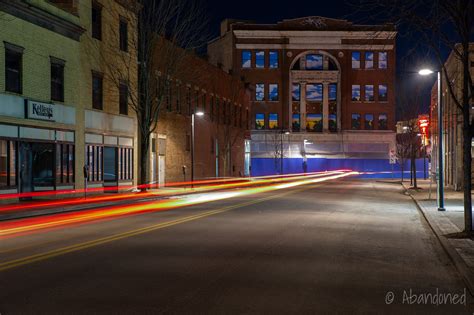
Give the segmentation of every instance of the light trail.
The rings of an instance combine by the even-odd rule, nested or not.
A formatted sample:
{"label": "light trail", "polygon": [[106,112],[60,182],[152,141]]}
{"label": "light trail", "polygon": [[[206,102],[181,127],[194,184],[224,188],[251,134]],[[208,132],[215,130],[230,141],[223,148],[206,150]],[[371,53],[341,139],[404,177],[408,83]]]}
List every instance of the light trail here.
{"label": "light trail", "polygon": [[295,178],[288,178],[285,180],[296,180],[289,186],[282,184],[275,184],[259,187],[252,187],[230,192],[215,192],[203,194],[195,194],[175,198],[124,206],[114,206],[106,208],[82,211],[21,220],[10,222],[4,222],[0,231],[0,239],[14,236],[23,235],[47,229],[56,228],[100,220],[106,220],[134,214],[139,214],[148,212],[169,210],[182,207],[201,204],[215,201],[267,192],[314,183],[326,181],[358,174],[357,172],[332,172],[325,175],[319,174],[308,176],[299,176]]}
{"label": "light trail", "polygon": [[[90,204],[113,201],[117,201],[164,196],[189,194],[191,192],[179,188],[177,189],[169,189],[157,191],[151,191],[136,193],[124,193],[115,195],[101,196],[91,196],[86,199],[82,198],[67,198],[59,200],[45,201],[38,201],[30,203],[18,203],[10,205],[5,205],[0,208],[0,212],[5,212],[19,210],[29,210],[50,207],[71,206],[75,205]],[[202,186],[191,189],[192,193],[222,189],[236,188],[254,185],[259,185],[271,183],[277,181],[284,181],[289,180],[303,176],[312,176],[329,174],[334,172],[317,172],[305,174],[295,174],[279,176],[263,176],[245,179],[245,181],[241,179],[228,179],[212,180],[196,181],[195,185],[202,185],[205,183],[214,183],[214,185]],[[178,185],[184,183],[179,181]]]}

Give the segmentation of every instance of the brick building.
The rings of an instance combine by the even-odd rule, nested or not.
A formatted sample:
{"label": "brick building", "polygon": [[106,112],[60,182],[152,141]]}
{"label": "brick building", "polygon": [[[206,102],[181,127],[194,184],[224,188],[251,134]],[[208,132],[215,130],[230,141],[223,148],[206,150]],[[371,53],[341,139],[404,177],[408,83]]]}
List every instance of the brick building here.
{"label": "brick building", "polygon": [[[443,123],[444,175],[444,184],[457,190],[461,190],[463,186],[463,159],[462,152],[463,134],[462,130],[463,120],[462,113],[456,105],[449,92],[447,87],[446,76],[442,72],[442,93]],[[437,104],[438,100],[438,91],[436,80],[431,90],[430,123],[432,170],[434,173],[438,168],[438,108]],[[451,52],[445,63],[446,70],[453,85],[456,95],[461,95],[462,83],[462,67],[461,62],[456,56],[454,52]],[[469,45],[470,65],[470,73],[474,81],[474,42]],[[471,119],[474,115],[474,111],[471,107]],[[474,173],[474,165],[471,161],[472,167]],[[471,149],[472,153],[474,157],[474,150]]]}
{"label": "brick building", "polygon": [[[184,54],[177,60],[178,66],[172,71],[173,75],[169,77],[162,72],[157,62],[158,81],[166,80],[166,87],[158,123],[157,131],[152,135],[150,160],[151,170],[149,182],[168,183],[191,179],[191,117],[192,113],[203,112],[203,116],[195,116],[195,179],[248,175],[250,163],[249,145],[250,133],[250,92],[239,76],[227,73],[192,53],[185,53],[175,46],[176,54]],[[161,56],[158,48],[156,58],[166,63],[166,57]],[[183,165],[186,169],[186,174],[183,174]]]}
{"label": "brick building", "polygon": [[[83,167],[87,164],[90,186],[132,184],[137,167],[133,165],[136,137],[136,120],[128,110],[128,100],[126,90],[110,82],[108,72],[101,62],[101,58],[112,60],[124,54],[136,59],[134,50],[126,49],[126,44],[136,33],[134,27],[136,18],[133,11],[114,0],[40,0],[0,1],[0,86],[0,193],[82,188],[84,184]],[[129,88],[136,88],[136,78],[131,77],[123,84]]]}
{"label": "brick building", "polygon": [[275,24],[256,24],[244,21],[226,20],[221,23],[221,35],[207,45],[210,62],[243,77],[252,89],[252,150],[252,175],[278,172],[278,163],[273,163],[268,159],[281,159],[286,173],[302,171],[302,161],[307,161],[309,170],[344,168],[351,168],[359,170],[388,170],[389,151],[395,147],[395,43],[396,31],[392,25],[381,25],[373,26],[355,25],[348,21],[317,17],[308,17],[282,21]]}

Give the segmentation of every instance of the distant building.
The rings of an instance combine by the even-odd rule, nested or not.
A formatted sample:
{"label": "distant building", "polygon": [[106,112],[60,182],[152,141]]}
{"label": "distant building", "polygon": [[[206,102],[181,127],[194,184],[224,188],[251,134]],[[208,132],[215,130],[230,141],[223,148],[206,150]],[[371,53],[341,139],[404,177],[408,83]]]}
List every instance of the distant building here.
{"label": "distant building", "polygon": [[[447,88],[445,74],[442,72],[442,92],[443,124],[444,174],[444,184],[457,190],[461,190],[463,186],[463,167],[462,146],[463,140],[462,129],[463,119],[461,111],[456,105]],[[438,116],[437,97],[438,93],[437,82],[432,87],[431,98],[431,107],[430,105],[431,115],[430,128],[432,148],[432,171],[435,172],[438,168]],[[460,62],[456,57],[454,52],[451,52],[446,61],[445,66],[450,78],[454,83],[455,93],[460,95],[462,87],[462,74]],[[470,43],[470,73],[474,81],[474,43]],[[474,111],[471,107],[471,120],[474,116]],[[474,173],[474,165],[471,161],[472,167]],[[474,150],[471,149],[473,156]]]}
{"label": "distant building", "polygon": [[[195,179],[249,175],[250,161],[249,147],[250,141],[250,93],[244,83],[239,76],[229,74],[192,53],[187,53],[179,62],[174,77],[164,78],[158,67],[157,71],[160,80],[167,80],[168,87],[165,94],[158,123],[157,131],[152,135],[151,148],[151,168],[150,181],[162,184],[186,180],[190,180],[191,172],[191,114],[203,111],[204,116],[195,116]],[[160,58],[159,52],[156,57]]]}
{"label": "distant building", "polygon": [[[396,32],[393,25],[381,25],[373,26],[355,25],[348,21],[317,17],[306,17],[290,20],[284,20],[275,24],[257,24],[244,21],[226,20],[221,23],[221,36],[208,44],[209,61],[227,71],[242,76],[252,89],[251,119],[252,123],[252,173],[256,175],[279,172],[278,164],[268,160],[284,157],[284,172],[302,172],[302,160],[308,158],[308,171],[343,168],[351,168],[361,170],[385,170],[389,168],[389,153],[395,146],[395,43]],[[280,141],[284,150],[278,149]]]}

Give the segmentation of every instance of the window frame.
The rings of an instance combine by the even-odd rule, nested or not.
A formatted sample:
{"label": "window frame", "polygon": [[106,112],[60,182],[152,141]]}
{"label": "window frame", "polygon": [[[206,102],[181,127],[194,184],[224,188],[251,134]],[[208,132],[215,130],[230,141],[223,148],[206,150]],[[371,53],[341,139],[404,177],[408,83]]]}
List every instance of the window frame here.
{"label": "window frame", "polygon": [[[92,38],[96,39],[101,41],[102,39],[102,5],[96,1],[92,1],[91,12],[91,34]],[[96,19],[94,19],[94,12],[98,13],[97,14]]]}
{"label": "window frame", "polygon": [[[361,120],[361,114],[357,113],[352,113],[351,116],[351,130],[361,130],[361,125],[362,127]],[[357,115],[357,119],[358,127],[355,127],[354,124],[355,119],[354,118],[355,115]]]}
{"label": "window frame", "polygon": [[[366,51],[364,54],[364,69],[374,69],[374,52],[372,51]],[[368,57],[371,56],[371,58]]]}
{"label": "window frame", "polygon": [[122,52],[127,52],[129,51],[128,34],[128,22],[124,17],[120,17],[119,20],[119,47]]}
{"label": "window frame", "polygon": [[[93,71],[92,72],[92,108],[98,110],[103,110],[103,74],[99,72]],[[94,85],[95,79],[97,79],[100,84],[99,86],[100,90],[99,89],[100,94],[96,94],[96,91]],[[98,97],[98,99],[95,98]]]}
{"label": "window frame", "polygon": [[[272,83],[268,85],[268,101],[272,101],[277,102],[279,101],[279,84],[277,83]],[[272,88],[271,90],[272,85],[274,88],[276,85],[276,98],[275,98],[271,96],[275,96],[275,94],[272,95]]]}
{"label": "window frame", "polygon": [[[279,64],[279,52],[276,50],[273,50],[269,51],[269,69],[278,69],[280,65]],[[276,59],[276,64],[275,61],[275,57]],[[274,61],[272,64],[272,60]],[[272,57],[273,55],[273,59]]]}
{"label": "window frame", "polygon": [[[364,101],[367,102],[374,102],[375,100],[375,88],[373,84],[368,84],[364,86]],[[371,93],[368,92],[371,92],[367,89],[370,87],[372,87]],[[371,94],[371,99],[369,99],[369,98]]]}
{"label": "window frame", "polygon": [[[364,116],[364,130],[374,130],[374,114],[369,113],[365,113]],[[370,120],[372,123],[372,127],[370,128],[367,127]],[[367,118],[369,115],[373,117],[371,118],[373,119],[369,120]]]}
{"label": "window frame", "polygon": [[[388,102],[388,85],[386,84],[379,84],[378,87],[378,92],[377,94],[379,103],[380,102]],[[381,98],[381,87],[384,86],[385,88],[385,97],[383,98]]]}
{"label": "window frame", "polygon": [[[255,86],[255,101],[262,102],[260,101],[265,101],[265,83],[256,83]],[[260,86],[263,89],[259,92],[258,90]],[[257,97],[260,95],[262,97]]]}
{"label": "window frame", "polygon": [[[351,68],[354,69],[361,69],[361,52],[359,51],[352,51],[351,54]],[[358,59],[354,60],[354,56],[357,55],[358,55]],[[359,65],[355,67],[354,64],[356,61],[358,64]]]}
{"label": "window frame", "polygon": [[[65,96],[65,61],[54,57],[50,57],[50,99],[53,101],[64,102]],[[59,78],[53,78],[53,77],[54,70],[58,70]],[[59,89],[60,90],[56,90],[56,88]]]}
{"label": "window frame", "polygon": [[[252,51],[250,50],[242,50],[241,53],[241,68],[244,69],[251,69],[252,67]],[[247,54],[248,52],[248,59],[246,58],[244,58],[244,54]],[[245,64],[248,60],[249,64],[248,66],[245,66]],[[245,59],[245,63],[244,61]]]}
{"label": "window frame", "polygon": [[[24,48],[5,42],[5,55],[4,53],[5,61],[5,71],[4,75],[5,81],[5,91],[10,93],[21,94],[23,93],[23,54]],[[19,57],[16,61],[18,64],[18,69],[14,69],[7,66],[9,58],[8,54],[11,57]],[[12,79],[10,76],[17,70],[17,81],[16,87],[12,88]]]}
{"label": "window frame", "polygon": [[[388,52],[386,51],[379,51],[378,54],[378,69],[384,69],[382,70],[388,69]],[[380,61],[382,60],[381,56],[384,55],[385,55],[384,65],[386,66],[382,67],[381,68],[381,63]]]}
{"label": "window frame", "polygon": [[[255,68],[258,69],[264,69],[266,66],[266,54],[265,50],[259,50],[255,52]],[[259,58],[259,54],[262,54],[263,56]],[[259,62],[262,62],[261,66],[260,64],[259,66]]]}
{"label": "window frame", "polygon": [[[324,57],[322,54],[318,54],[310,53],[305,56],[305,69],[307,70],[320,71],[324,70]],[[308,58],[309,56],[313,56],[316,58],[314,59],[320,58],[321,60],[321,66],[319,67],[308,67]]]}
{"label": "window frame", "polygon": [[124,81],[119,83],[119,113],[122,115],[127,115],[128,117],[128,112],[129,92],[129,86],[127,82]]}

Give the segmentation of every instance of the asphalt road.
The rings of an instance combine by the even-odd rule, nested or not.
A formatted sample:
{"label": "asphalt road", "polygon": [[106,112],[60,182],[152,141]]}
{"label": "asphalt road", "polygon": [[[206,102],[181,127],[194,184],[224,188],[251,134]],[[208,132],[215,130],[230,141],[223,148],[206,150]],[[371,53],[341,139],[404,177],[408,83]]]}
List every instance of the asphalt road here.
{"label": "asphalt road", "polygon": [[468,291],[466,305],[410,304],[408,298],[430,293],[439,296],[447,293],[464,294],[465,285],[410,199],[402,194],[400,186],[353,179],[343,179],[333,181],[219,201],[168,211],[144,214],[0,240],[1,267],[18,260],[22,263],[0,271],[0,314],[155,314],[159,313],[266,314],[366,313],[381,314],[472,314],[472,298]]}

